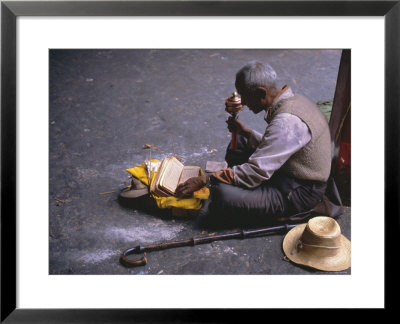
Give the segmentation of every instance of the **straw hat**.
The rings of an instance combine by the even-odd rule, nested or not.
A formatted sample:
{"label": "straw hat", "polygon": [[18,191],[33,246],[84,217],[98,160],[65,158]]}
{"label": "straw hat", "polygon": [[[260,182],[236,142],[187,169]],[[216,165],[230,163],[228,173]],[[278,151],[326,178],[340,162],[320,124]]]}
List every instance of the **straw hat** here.
{"label": "straw hat", "polygon": [[307,224],[301,224],[291,229],[286,235],[283,241],[283,249],[286,256],[293,262],[302,265],[325,271],[340,271],[349,268],[351,264],[351,243],[346,237],[342,235],[339,224],[331,217],[318,216],[309,220]]}

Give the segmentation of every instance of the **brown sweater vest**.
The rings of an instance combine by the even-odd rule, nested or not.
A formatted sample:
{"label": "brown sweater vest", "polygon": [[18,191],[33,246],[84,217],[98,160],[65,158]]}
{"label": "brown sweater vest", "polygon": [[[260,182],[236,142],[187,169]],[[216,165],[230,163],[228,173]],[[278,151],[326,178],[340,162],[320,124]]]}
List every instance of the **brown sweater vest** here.
{"label": "brown sweater vest", "polygon": [[283,113],[290,113],[300,118],[308,127],[311,133],[311,139],[309,143],[289,158],[289,160],[280,168],[289,175],[299,179],[321,181],[326,181],[329,176],[331,168],[331,140],[329,127],[325,117],[316,105],[308,99],[299,95],[294,95],[293,97],[281,100],[272,114],[272,118],[278,114]]}

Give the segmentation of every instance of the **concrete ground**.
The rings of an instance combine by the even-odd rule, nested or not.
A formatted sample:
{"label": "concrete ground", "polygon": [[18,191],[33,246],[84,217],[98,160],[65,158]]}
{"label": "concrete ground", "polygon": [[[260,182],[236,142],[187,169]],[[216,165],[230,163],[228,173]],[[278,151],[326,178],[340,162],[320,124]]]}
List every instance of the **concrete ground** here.
{"label": "concrete ground", "polygon": [[[211,234],[213,232],[197,228],[193,217],[173,217],[169,211],[148,210],[136,205],[129,206],[118,201],[118,191],[129,183],[127,168],[143,163],[151,151],[142,147],[147,143],[158,147],[151,150],[152,158],[160,159],[174,153],[181,156],[185,165],[198,165],[205,169],[206,161],[223,161],[226,146],[230,138],[225,122],[228,116],[224,109],[224,99],[234,91],[235,72],[248,61],[255,59],[269,62],[277,71],[280,85],[289,84],[296,92],[306,95],[316,102],[333,99],[341,52],[337,50],[125,50],[101,49],[97,50],[54,50],[50,52],[50,109],[49,116],[50,138],[50,175],[49,220],[50,274],[317,274],[327,273],[297,266],[287,260],[282,249],[283,234],[240,240],[221,241],[193,247],[185,247],[149,253],[147,266],[128,269],[119,263],[120,252],[130,247]],[[254,115],[246,108],[239,116],[247,125],[261,132],[266,128],[262,114]],[[344,235],[350,239],[350,207],[338,220]],[[227,229],[216,233],[231,232],[236,229]],[[350,269],[337,273],[350,274]]]}

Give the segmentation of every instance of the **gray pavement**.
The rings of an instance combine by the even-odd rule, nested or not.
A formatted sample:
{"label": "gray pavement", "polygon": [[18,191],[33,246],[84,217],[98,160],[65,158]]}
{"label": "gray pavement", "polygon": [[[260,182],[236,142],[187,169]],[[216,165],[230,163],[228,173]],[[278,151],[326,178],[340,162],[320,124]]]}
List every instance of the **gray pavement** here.
{"label": "gray pavement", "polygon": [[[185,165],[198,165],[205,169],[206,160],[223,161],[226,147],[230,138],[225,122],[228,116],[224,109],[224,99],[234,91],[235,72],[248,61],[257,59],[269,62],[277,71],[280,85],[289,84],[296,92],[304,94],[316,102],[333,99],[341,52],[337,50],[222,50],[218,49],[196,50],[123,50],[101,49],[97,50],[54,50],[50,52],[50,108],[49,117],[50,139],[49,222],[50,274],[160,274],[164,275],[197,274],[327,274],[294,265],[285,258],[282,249],[283,234],[242,240],[221,241],[208,244],[149,253],[147,266],[128,269],[119,263],[120,252],[130,247],[206,235],[214,232],[197,228],[193,217],[173,217],[168,210],[160,211],[122,204],[118,199],[118,191],[129,183],[126,169],[143,163],[151,151],[142,147],[146,144],[154,144],[158,149],[152,149],[152,158],[160,159],[173,153],[181,156]],[[247,125],[262,132],[266,126],[261,115],[254,115],[246,108],[239,116]],[[338,219],[343,234],[351,240],[350,208],[346,208],[346,213]],[[350,269],[337,273],[350,274]]]}

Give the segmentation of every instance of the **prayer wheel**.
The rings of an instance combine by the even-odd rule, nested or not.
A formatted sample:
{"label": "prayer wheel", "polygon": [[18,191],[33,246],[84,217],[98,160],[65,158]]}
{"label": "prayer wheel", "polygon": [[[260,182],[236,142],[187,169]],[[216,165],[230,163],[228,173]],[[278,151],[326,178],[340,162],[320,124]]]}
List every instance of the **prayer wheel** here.
{"label": "prayer wheel", "polygon": [[[226,100],[226,108],[225,110],[232,116],[229,118],[235,119],[237,118],[237,114],[243,109],[243,107],[241,103],[241,98],[239,97],[237,92],[234,92],[230,98],[229,96]],[[231,149],[236,150],[237,148],[237,136],[236,132],[232,132],[231,145]]]}

